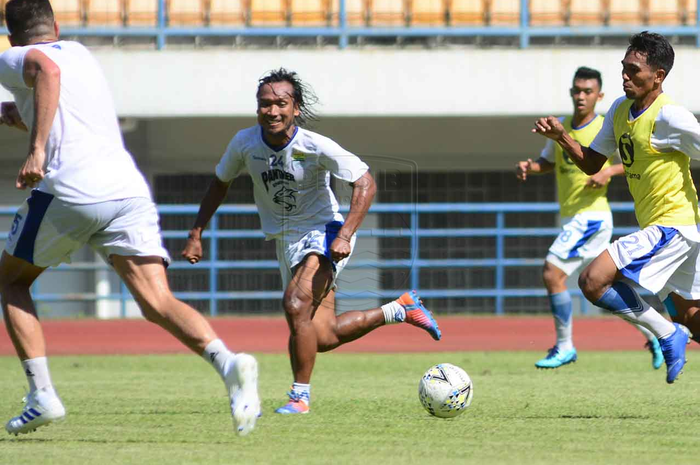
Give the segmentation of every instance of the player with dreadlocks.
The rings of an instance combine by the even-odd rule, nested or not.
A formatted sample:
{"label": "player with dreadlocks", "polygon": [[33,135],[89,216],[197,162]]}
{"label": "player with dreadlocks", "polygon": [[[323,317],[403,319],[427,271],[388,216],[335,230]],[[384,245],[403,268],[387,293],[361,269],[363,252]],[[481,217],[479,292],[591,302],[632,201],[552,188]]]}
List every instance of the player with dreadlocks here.
{"label": "player with dreadlocks", "polygon": [[[312,90],[302,82],[296,73],[282,68],[271,72],[259,81],[257,93],[257,125],[240,131],[233,137],[215,171],[216,175],[202,201],[197,217],[182,255],[193,264],[202,258],[201,232],[225,197],[231,182],[245,169],[253,179],[255,199],[266,240],[275,240],[284,289],[283,306],[290,331],[289,349],[294,380],[287,404],[277,409],[277,413],[288,414],[309,413],[311,376],[317,352],[325,352],[356,339],[385,324],[406,322],[424,329],[437,341],[442,336],[431,314],[423,305],[415,291],[406,292],[398,299],[379,308],[335,314],[335,282],[347,263],[356,241],[356,232],[366,215],[376,191],[376,185],[367,165],[355,155],[347,151],[330,139],[299,126],[317,118],[311,106],[318,101]],[[350,211],[345,219],[339,212],[338,204],[330,187],[330,174],[352,186]]]}

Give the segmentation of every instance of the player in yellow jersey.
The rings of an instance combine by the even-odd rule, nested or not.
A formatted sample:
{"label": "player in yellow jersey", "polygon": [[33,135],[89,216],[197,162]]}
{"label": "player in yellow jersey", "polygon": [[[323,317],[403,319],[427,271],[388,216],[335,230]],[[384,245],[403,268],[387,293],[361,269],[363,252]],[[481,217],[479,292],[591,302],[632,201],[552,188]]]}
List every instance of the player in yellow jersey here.
{"label": "player in yellow jersey", "polygon": [[[526,180],[528,175],[555,172],[560,206],[562,230],[550,248],[545,260],[543,271],[543,280],[547,291],[555,326],[557,340],[546,356],[534,364],[539,368],[556,368],[577,361],[577,351],[573,344],[572,331],[572,299],[566,285],[567,278],[599,255],[608,246],[613,230],[612,214],[606,197],[608,184],[611,177],[623,174],[623,164],[612,165],[608,160],[599,172],[592,176],[587,175],[574,164],[560,146],[549,139],[537,161],[528,160],[519,162],[516,166],[516,177],[522,181]],[[602,127],[604,118],[595,114],[595,106],[603,97],[601,75],[599,71],[581,66],[574,75],[570,94],[574,108],[573,116],[559,119],[566,132],[575,140],[584,145],[589,145]],[[638,327],[648,339],[647,345],[652,352],[654,368],[659,368],[664,361],[657,339],[646,328]]]}
{"label": "player in yellow jersey", "polygon": [[630,191],[634,199],[635,211],[641,230],[615,241],[584,270],[579,279],[579,284],[585,296],[592,302],[627,320],[645,326],[659,339],[667,367],[666,382],[673,383],[680,374],[686,362],[686,345],[690,339],[688,329],[678,323],[671,323],[640,297],[633,287],[624,282],[623,278],[630,279],[664,299],[672,317],[681,321],[700,306],[700,272],[697,267],[700,244],[698,202],[689,167],[689,158],[700,159],[700,126],[692,113],[672,101],[663,91],[663,83],[673,66],[675,54],[671,45],[663,36],[646,31],[632,36],[622,64],[623,88],[626,96],[615,101],[608,112],[603,127],[589,147],[583,146],[568,135],[559,121],[555,117],[539,118],[533,131],[556,141],[585,173],[592,174],[598,172],[615,150],[619,149]]}

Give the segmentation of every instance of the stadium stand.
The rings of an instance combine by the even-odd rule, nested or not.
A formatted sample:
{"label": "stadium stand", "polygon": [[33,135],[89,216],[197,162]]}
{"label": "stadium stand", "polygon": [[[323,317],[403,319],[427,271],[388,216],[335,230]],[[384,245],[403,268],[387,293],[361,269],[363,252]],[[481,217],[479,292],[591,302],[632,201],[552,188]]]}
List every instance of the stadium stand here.
{"label": "stadium stand", "polygon": [[694,0],[685,0],[686,14],[685,16],[686,20],[685,19],[686,24],[696,25],[700,22],[698,19],[698,3]]}
{"label": "stadium stand", "polygon": [[[416,38],[420,40],[439,38],[439,43],[519,45],[526,48],[532,39],[537,43],[584,44],[583,40],[620,41],[635,27],[665,27],[664,33],[673,37],[679,44],[700,46],[700,32],[697,15],[698,0],[345,0],[345,28],[341,28],[341,0],[52,0],[58,22],[71,37],[85,37],[89,44],[106,43],[102,38],[111,38],[114,47],[124,43],[119,37],[133,37],[128,43],[155,44],[160,49],[168,43],[202,43],[201,37],[216,38],[204,44],[238,44],[270,46],[269,37],[276,38],[275,44],[309,44],[308,38],[316,37],[316,44],[336,43],[342,48],[351,43],[396,44],[386,38]],[[381,34],[367,30],[372,27],[383,29]],[[140,32],[128,31],[129,27],[138,27]],[[163,7],[162,25],[158,9]],[[570,26],[576,30],[562,30]],[[420,43],[412,40],[406,44]],[[0,0],[1,7],[6,0]]]}
{"label": "stadium stand", "polygon": [[574,26],[589,25],[602,25],[604,22],[607,14],[606,12],[604,0],[571,0],[569,7],[569,25]]}
{"label": "stadium stand", "polygon": [[564,26],[567,20],[567,2],[563,1],[539,0],[530,0],[530,24],[534,25],[549,26]]}
{"label": "stadium stand", "polygon": [[406,0],[369,0],[369,25],[382,27],[389,26],[403,26],[407,25],[407,17]]}
{"label": "stadium stand", "polygon": [[423,26],[443,26],[447,24],[448,10],[447,2],[440,0],[412,0],[410,4],[409,21],[410,25]]}
{"label": "stadium stand", "polygon": [[247,0],[211,0],[209,7],[209,24],[213,26],[222,26],[239,27],[246,24],[248,20],[248,4]]}
{"label": "stadium stand", "polygon": [[81,0],[53,0],[52,3],[56,20],[61,26],[80,26],[84,25],[84,12]]}
{"label": "stadium stand", "polygon": [[485,24],[487,13],[487,4],[486,0],[451,0],[448,13],[451,26],[480,26]]}
{"label": "stadium stand", "polygon": [[[367,0],[345,0],[346,14],[346,21],[347,25],[361,27],[367,24]],[[332,24],[337,26],[339,24],[340,4],[339,0],[333,0],[332,7]]]}
{"label": "stadium stand", "polygon": [[251,0],[250,7],[250,20],[249,22],[251,26],[285,26],[287,22],[288,9],[286,0]]}
{"label": "stadium stand", "polygon": [[125,19],[125,0],[86,0],[85,4],[85,17],[87,26],[123,26]]}
{"label": "stadium stand", "polygon": [[[609,0],[608,24],[615,25],[644,24],[648,23],[647,19],[648,9],[644,8],[646,1],[644,0]],[[668,3],[673,3],[673,0],[667,0]]]}
{"label": "stadium stand", "polygon": [[167,24],[172,25],[197,26],[203,26],[206,22],[207,0],[168,0],[167,5]]}
{"label": "stadium stand", "polygon": [[126,0],[126,24],[132,26],[156,26],[158,19],[158,4],[152,0]]}
{"label": "stadium stand", "polygon": [[488,17],[490,25],[496,25],[503,26],[501,25],[515,26],[519,24],[520,20],[520,0],[490,0],[490,8]]}
{"label": "stadium stand", "polygon": [[329,26],[331,23],[331,17],[330,4],[329,0],[290,0],[290,25],[295,26],[320,27]]}

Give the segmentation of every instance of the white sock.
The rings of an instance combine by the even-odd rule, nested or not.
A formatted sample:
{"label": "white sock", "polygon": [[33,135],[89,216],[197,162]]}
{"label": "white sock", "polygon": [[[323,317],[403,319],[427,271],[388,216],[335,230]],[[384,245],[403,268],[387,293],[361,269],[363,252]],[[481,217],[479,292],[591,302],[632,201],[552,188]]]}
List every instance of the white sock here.
{"label": "white sock", "polygon": [[308,406],[310,403],[310,384],[296,383],[295,381],[292,386],[292,391],[298,395],[302,401],[304,401]]}
{"label": "white sock", "polygon": [[234,355],[225,345],[221,339],[215,339],[208,344],[202,353],[202,357],[215,369],[223,380],[228,371]]}
{"label": "white sock", "polygon": [[623,315],[622,317],[635,325],[641,326],[647,329],[653,335],[659,339],[665,338],[673,334],[676,329],[672,322],[663,317],[659,312],[652,308],[644,301],[640,299],[642,303],[643,309],[641,312],[630,312]]}
{"label": "white sock", "polygon": [[404,307],[397,301],[393,301],[381,306],[384,316],[385,320],[385,324],[392,324],[399,323],[405,321],[406,316],[406,312]]}
{"label": "white sock", "polygon": [[29,392],[31,393],[39,389],[47,387],[52,387],[52,383],[48,367],[48,362],[47,357],[38,357],[32,359],[24,360],[21,362],[29,384]]}
{"label": "white sock", "polygon": [[640,325],[635,325],[635,326],[645,337],[648,341],[651,341],[656,338],[653,333],[646,328]]}
{"label": "white sock", "polygon": [[563,351],[568,351],[573,349],[572,332],[573,324],[573,318],[570,316],[568,321],[563,321],[555,315],[554,320],[555,329],[557,337],[557,342],[556,344],[559,349]]}

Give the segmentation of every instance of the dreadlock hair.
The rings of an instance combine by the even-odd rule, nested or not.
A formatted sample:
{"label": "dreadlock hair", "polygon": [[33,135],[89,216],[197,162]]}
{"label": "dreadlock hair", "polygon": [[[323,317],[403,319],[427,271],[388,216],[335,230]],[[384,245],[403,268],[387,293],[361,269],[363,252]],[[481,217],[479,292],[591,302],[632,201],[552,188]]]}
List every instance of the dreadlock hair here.
{"label": "dreadlock hair", "polygon": [[630,44],[626,53],[635,52],[645,55],[647,64],[656,69],[663,69],[666,73],[667,77],[674,64],[675,53],[669,41],[662,35],[655,33],[651,33],[646,31],[630,36],[629,42]]}
{"label": "dreadlock hair", "polygon": [[28,43],[32,38],[53,32],[54,22],[54,14],[49,0],[10,0],[5,7],[5,19],[8,30],[14,42],[21,45]]}
{"label": "dreadlock hair", "polygon": [[259,95],[262,87],[269,84],[281,82],[287,82],[292,85],[293,91],[291,97],[293,98],[294,104],[298,106],[300,114],[295,117],[295,125],[303,127],[314,121],[318,121],[318,116],[313,107],[319,100],[312,88],[301,80],[296,72],[288,70],[284,68],[281,68],[271,71],[265,76],[259,80],[256,96]]}

